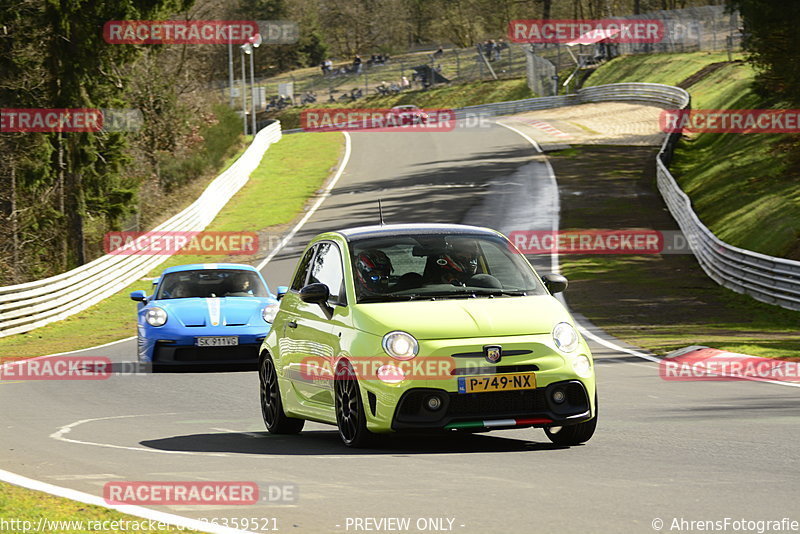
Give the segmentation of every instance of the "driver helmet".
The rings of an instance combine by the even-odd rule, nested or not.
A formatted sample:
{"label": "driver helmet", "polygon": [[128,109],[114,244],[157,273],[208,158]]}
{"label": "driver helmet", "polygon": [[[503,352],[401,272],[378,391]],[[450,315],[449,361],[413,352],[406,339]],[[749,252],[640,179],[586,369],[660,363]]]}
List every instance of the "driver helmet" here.
{"label": "driver helmet", "polygon": [[473,239],[465,238],[457,238],[446,243],[446,252],[437,260],[437,264],[450,274],[457,278],[461,279],[470,277],[474,275],[478,272],[478,259],[480,252],[477,242]]}
{"label": "driver helmet", "polygon": [[376,249],[368,249],[358,254],[356,261],[356,272],[359,279],[366,288],[372,291],[382,291],[386,289],[388,282],[388,277],[394,269],[390,259],[383,251]]}

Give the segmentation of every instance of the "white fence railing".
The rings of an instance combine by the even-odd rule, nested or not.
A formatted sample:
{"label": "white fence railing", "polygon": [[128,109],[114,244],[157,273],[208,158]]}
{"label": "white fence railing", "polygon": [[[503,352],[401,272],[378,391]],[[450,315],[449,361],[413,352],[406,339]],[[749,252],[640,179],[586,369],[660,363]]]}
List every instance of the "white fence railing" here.
{"label": "white fence railing", "polygon": [[[123,255],[107,254],[73,270],[51,277],[27,283],[0,288],[0,337],[29,331],[77,313],[99,302],[128,286],[168,259],[170,255]],[[201,231],[208,225],[233,196],[248,180],[250,175],[258,166],[267,148],[281,138],[280,123],[276,122],[259,131],[250,146],[228,169],[213,180],[197,200],[184,210],[152,230],[152,232]]]}
{"label": "white fence railing", "polygon": [[[704,225],[693,211],[689,197],[685,194],[667,168],[680,133],[674,133],[667,136],[657,157],[657,182],[658,188],[669,210],[687,239],[701,267],[715,282],[737,292],[747,294],[758,300],[793,310],[800,310],[800,262],[766,255],[732,246],[720,240]],[[577,104],[616,101],[625,101],[655,104],[675,109],[686,109],[690,107],[690,95],[685,90],[667,85],[644,83],[621,83],[583,88],[572,95],[537,98],[467,107],[456,110],[456,117],[462,119],[472,115],[484,115],[497,116]]]}

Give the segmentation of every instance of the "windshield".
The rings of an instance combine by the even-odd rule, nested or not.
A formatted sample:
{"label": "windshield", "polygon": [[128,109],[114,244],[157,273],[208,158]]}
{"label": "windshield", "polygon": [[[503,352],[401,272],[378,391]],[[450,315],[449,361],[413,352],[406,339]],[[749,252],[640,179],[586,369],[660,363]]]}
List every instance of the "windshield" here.
{"label": "windshield", "polygon": [[268,292],[260,277],[253,271],[225,269],[204,269],[200,270],[183,271],[166,274],[162,279],[158,289],[157,299],[229,297],[268,297]]}
{"label": "windshield", "polygon": [[452,298],[539,295],[547,293],[526,260],[511,247],[508,241],[499,236],[452,234],[409,236],[385,236],[354,241],[351,247],[357,302],[371,302],[428,298]]}

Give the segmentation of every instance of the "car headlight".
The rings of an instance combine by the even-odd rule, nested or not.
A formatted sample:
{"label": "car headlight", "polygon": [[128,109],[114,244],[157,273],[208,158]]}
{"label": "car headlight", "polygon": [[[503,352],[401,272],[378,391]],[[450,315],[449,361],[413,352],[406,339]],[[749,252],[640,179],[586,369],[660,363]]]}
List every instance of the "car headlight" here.
{"label": "car headlight", "polygon": [[592,373],[591,362],[586,355],[581,354],[575,358],[572,363],[573,368],[576,374],[582,378],[586,378],[590,377]]}
{"label": "car headlight", "polygon": [[561,322],[554,327],[552,335],[555,344],[558,349],[566,353],[574,352],[578,347],[580,339],[577,332],[573,326],[565,322]]}
{"label": "car headlight", "polygon": [[279,303],[269,303],[262,311],[262,318],[268,323],[273,323],[278,311],[279,307]]}
{"label": "car headlight", "polygon": [[167,321],[168,316],[166,311],[164,309],[157,307],[152,307],[147,310],[145,315],[145,319],[148,324],[155,327],[159,327],[164,325]]}
{"label": "car headlight", "polygon": [[397,360],[408,360],[412,359],[417,355],[419,347],[416,339],[411,335],[402,331],[394,331],[386,334],[383,338],[382,345],[386,353]]}

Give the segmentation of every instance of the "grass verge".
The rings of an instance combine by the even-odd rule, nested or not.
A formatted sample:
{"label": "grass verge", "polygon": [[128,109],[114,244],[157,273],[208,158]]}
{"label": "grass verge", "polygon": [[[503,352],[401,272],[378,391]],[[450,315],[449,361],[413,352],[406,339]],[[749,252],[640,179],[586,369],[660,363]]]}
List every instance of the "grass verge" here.
{"label": "grass verge", "polygon": [[[153,530],[147,528],[148,520],[124,514],[98,506],[90,505],[0,482],[0,509],[2,513],[1,519],[9,523],[8,532],[32,532],[39,527],[39,523],[42,518],[49,522],[49,527],[41,531],[73,534],[95,532],[122,533],[131,534],[158,532],[162,533],[197,532],[192,530],[176,527]],[[113,523],[104,523],[110,528],[88,528],[93,525],[103,527],[102,523],[95,522],[127,522],[117,524],[115,529]],[[121,528],[128,527],[141,526],[145,528]],[[29,522],[31,528],[23,528]]]}
{"label": "grass verge", "polygon": [[[600,66],[591,74],[583,85],[587,87],[612,83],[634,82],[661,83],[671,85],[677,85],[704,67],[713,63],[728,61],[728,55],[724,52],[696,52],[694,53],[652,54],[621,56]],[[732,55],[733,61],[740,60],[744,57],[740,52]]]}
{"label": "grass verge", "polygon": [[[704,133],[686,135],[677,149],[670,169],[678,182],[691,199],[695,211],[706,226],[721,239],[733,245],[769,255],[800,260],[800,167],[797,154],[798,138],[785,134],[753,133]],[[727,53],[691,53],[620,57],[598,68],[587,81],[587,85],[632,81],[662,83],[677,85],[710,64],[727,61]],[[737,61],[725,65],[688,86],[693,109],[779,109],[780,103],[771,103],[754,93],[751,88],[755,73],[749,64]],[[734,60],[740,59],[742,55],[734,54]]]}
{"label": "grass verge", "polygon": [[[339,159],[344,140],[340,133],[291,134],[270,147],[257,170],[251,175],[251,179],[231,200],[208,227],[206,231],[253,231],[269,235],[270,228],[290,223],[302,209],[308,199],[324,182]],[[127,298],[130,291],[150,288],[147,281],[140,280],[91,308],[67,318],[27,333],[0,339],[0,357],[22,358],[81,349],[136,335],[135,305]],[[175,255],[144,278],[156,277],[165,267],[181,264],[224,261],[220,256],[197,256]],[[235,256],[230,261],[248,263],[256,258],[246,256]]]}
{"label": "grass verge", "polygon": [[[704,345],[724,350],[766,357],[796,358],[800,350],[800,333],[797,328],[798,313],[762,303],[719,286],[705,274],[692,254],[667,254],[663,255],[565,255],[560,258],[563,273],[571,280],[566,299],[572,309],[584,315],[607,332],[631,344],[662,354],[690,345]],[[548,154],[557,176],[562,196],[561,227],[565,230],[598,228],[615,229],[642,228],[664,231],[678,231],[655,186],[655,147],[583,146]]]}

